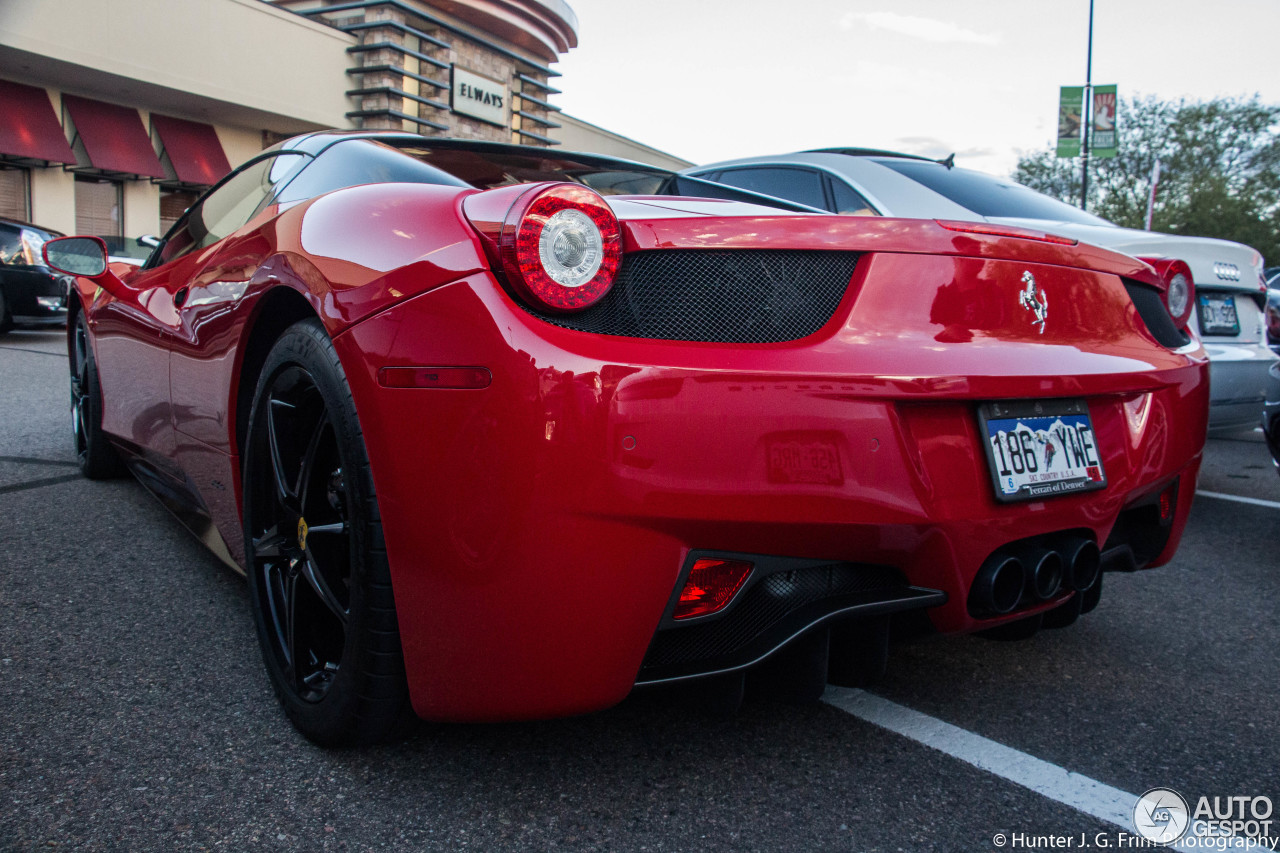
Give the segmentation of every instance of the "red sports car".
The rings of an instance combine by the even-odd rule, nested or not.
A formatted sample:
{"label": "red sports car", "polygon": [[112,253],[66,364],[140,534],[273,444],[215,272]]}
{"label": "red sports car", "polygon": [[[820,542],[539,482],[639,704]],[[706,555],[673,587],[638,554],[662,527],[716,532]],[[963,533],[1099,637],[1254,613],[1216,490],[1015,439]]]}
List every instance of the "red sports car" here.
{"label": "red sports car", "polygon": [[1163,296],[1178,264],[1156,270],[1128,257],[1044,233],[975,223],[836,217],[756,207],[748,195],[624,161],[506,145],[430,140],[409,134],[321,132],[289,140],[243,165],[189,209],[142,268],[109,267],[100,240],[78,236],[47,243],[47,261],[79,278],[69,324],[73,421],[81,468],[91,478],[130,470],[228,564],[246,573],[266,666],[289,717],[309,737],[328,744],[383,738],[409,710],[433,720],[502,720],[568,715],[611,706],[640,685],[706,677],[732,700],[746,673],[797,699],[817,698],[826,682],[865,683],[882,667],[890,626],[1019,634],[1070,623],[1098,602],[1101,571],[1159,566],[1173,556],[1190,508],[1207,423],[1207,358]]}

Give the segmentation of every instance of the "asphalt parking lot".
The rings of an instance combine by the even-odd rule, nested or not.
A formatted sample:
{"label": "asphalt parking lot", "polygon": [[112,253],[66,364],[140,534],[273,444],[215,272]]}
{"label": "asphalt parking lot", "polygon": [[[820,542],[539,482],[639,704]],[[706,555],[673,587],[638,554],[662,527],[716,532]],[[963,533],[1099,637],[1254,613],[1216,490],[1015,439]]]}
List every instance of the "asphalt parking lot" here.
{"label": "asphalt parking lot", "polygon": [[1178,558],[1155,572],[1106,576],[1100,607],[1072,627],[1011,644],[971,637],[896,647],[886,682],[868,695],[830,689],[826,702],[802,708],[751,701],[732,719],[711,718],[679,693],[641,693],[608,712],[570,720],[514,725],[421,725],[400,743],[374,749],[325,752],[299,737],[279,711],[260,661],[243,581],[210,555],[134,481],[90,482],[78,478],[72,461],[63,336],[55,331],[15,331],[0,342],[0,850],[163,850],[986,851],[1017,848],[1016,834],[1119,844],[1106,793],[1140,794],[1154,787],[1172,787],[1194,803],[1199,797],[1264,796],[1280,803],[1280,558],[1280,481],[1256,432],[1210,440],[1198,498]]}

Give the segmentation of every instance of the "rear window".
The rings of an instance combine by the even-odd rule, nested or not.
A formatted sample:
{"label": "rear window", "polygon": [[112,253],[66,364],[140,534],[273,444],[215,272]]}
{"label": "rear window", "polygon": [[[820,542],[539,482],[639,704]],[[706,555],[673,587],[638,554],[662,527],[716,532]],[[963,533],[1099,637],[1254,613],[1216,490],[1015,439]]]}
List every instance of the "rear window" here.
{"label": "rear window", "polygon": [[1070,205],[1008,180],[965,169],[951,168],[932,162],[894,158],[874,158],[876,162],[918,183],[960,205],[984,217],[1001,217],[1061,221],[1094,225],[1110,223]]}

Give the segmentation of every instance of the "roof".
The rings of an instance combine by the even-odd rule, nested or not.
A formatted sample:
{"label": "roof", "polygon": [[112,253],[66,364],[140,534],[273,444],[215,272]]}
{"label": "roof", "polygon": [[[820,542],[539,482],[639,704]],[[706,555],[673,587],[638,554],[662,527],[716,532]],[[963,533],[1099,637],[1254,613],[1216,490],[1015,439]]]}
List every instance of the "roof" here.
{"label": "roof", "polygon": [[890,157],[919,160],[930,162],[940,162],[933,158],[879,149],[844,147],[831,147],[833,148],[808,149],[801,153],[826,153],[850,156],[883,157]]}

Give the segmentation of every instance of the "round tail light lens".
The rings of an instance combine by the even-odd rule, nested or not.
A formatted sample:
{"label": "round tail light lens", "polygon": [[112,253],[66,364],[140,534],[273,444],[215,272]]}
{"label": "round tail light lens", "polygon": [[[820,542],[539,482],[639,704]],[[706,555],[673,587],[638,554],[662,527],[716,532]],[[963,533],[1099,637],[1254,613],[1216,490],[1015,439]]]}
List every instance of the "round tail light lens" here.
{"label": "round tail light lens", "polygon": [[553,312],[571,312],[585,309],[600,300],[612,285],[620,266],[622,239],[618,220],[599,194],[587,188],[571,184],[553,184],[530,192],[511,206],[499,241],[504,270],[513,288],[536,305]]}
{"label": "round tail light lens", "polygon": [[1167,302],[1170,313],[1175,319],[1189,313],[1190,301],[1190,281],[1186,275],[1180,272],[1172,276],[1168,281]]}

